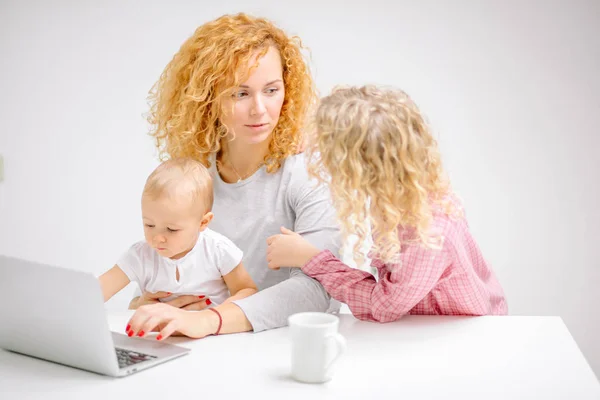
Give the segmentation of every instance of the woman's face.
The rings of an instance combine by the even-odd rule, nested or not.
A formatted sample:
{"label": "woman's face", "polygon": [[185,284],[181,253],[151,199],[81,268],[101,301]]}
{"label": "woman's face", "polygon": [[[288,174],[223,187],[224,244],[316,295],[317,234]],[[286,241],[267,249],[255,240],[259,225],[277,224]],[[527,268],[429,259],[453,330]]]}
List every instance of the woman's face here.
{"label": "woman's face", "polygon": [[[258,64],[248,79],[235,89],[231,97],[224,101],[221,121],[229,130],[235,134],[235,140],[250,144],[256,144],[261,143],[270,138],[270,136],[278,122],[285,95],[281,57],[278,50],[271,46],[265,55],[258,60]],[[249,60],[249,67],[256,63],[258,52]]]}

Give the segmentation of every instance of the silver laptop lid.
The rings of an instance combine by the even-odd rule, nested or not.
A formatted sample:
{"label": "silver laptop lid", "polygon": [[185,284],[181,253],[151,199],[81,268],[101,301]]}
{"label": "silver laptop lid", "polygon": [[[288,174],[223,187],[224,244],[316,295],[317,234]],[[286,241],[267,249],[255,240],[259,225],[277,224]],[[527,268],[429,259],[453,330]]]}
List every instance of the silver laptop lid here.
{"label": "silver laptop lid", "polygon": [[100,373],[114,375],[118,369],[113,342],[105,314],[103,298],[98,280],[91,274],[83,272],[50,266],[20,259],[0,255],[0,292],[4,297],[0,312],[0,347],[17,352],[67,365]]}

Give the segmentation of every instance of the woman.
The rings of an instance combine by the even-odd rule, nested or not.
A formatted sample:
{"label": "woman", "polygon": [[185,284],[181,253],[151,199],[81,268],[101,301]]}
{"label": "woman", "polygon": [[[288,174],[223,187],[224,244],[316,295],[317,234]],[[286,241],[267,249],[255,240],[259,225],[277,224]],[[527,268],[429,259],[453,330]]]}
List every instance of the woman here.
{"label": "woman", "polygon": [[155,127],[153,133],[163,154],[173,157],[192,157],[204,162],[214,176],[214,221],[210,228],[232,239],[245,253],[243,262],[259,288],[259,293],[239,301],[194,313],[187,312],[207,307],[205,301],[185,296],[164,304],[156,301],[162,294],[146,294],[132,301],[132,308],[138,308],[126,327],[135,334],[159,329],[163,339],[176,332],[197,339],[212,334],[263,330],[285,325],[290,314],[305,311],[327,311],[330,297],[320,284],[297,269],[268,270],[266,263],[266,238],[277,233],[282,225],[293,226],[294,230],[316,246],[337,252],[339,245],[337,224],[327,188],[309,179],[303,154],[297,154],[306,113],[316,99],[313,81],[302,54],[299,40],[291,38],[267,20],[240,14],[220,18],[201,26],[183,45],[165,69],[151,95],[152,107],[150,121]]}

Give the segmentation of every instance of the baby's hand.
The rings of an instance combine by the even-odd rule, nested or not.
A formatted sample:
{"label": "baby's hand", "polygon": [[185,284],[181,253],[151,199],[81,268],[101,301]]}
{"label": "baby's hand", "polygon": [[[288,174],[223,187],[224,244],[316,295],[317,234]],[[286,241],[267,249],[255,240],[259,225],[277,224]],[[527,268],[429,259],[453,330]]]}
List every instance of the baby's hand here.
{"label": "baby's hand", "polygon": [[267,239],[267,259],[269,268],[276,270],[282,267],[301,267],[309,261],[313,257],[321,251],[312,245],[298,234],[284,227],[281,227],[282,234],[274,235]]}

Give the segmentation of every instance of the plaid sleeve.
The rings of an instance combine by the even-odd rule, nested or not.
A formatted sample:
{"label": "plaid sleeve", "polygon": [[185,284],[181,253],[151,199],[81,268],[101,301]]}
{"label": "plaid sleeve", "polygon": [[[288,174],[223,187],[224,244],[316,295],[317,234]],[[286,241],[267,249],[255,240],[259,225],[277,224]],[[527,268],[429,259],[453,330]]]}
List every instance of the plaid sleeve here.
{"label": "plaid sleeve", "polygon": [[406,248],[401,255],[401,264],[385,265],[378,261],[374,261],[379,271],[380,280],[376,281],[375,277],[367,272],[351,268],[343,263],[327,250],[323,251],[311,259],[302,269],[304,273],[319,281],[330,294],[334,298],[347,304],[355,317],[362,320],[385,322],[394,321],[407,313],[433,289],[445,269],[449,263],[446,251],[430,249],[419,245],[414,245]]}

